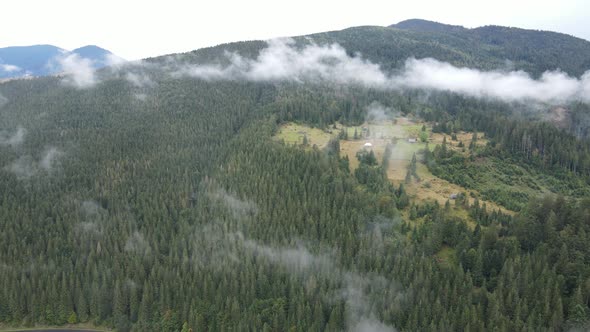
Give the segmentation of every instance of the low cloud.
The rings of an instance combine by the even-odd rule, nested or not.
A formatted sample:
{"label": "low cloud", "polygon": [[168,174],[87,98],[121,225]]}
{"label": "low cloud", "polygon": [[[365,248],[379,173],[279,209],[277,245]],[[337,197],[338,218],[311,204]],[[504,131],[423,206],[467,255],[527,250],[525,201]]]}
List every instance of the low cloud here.
{"label": "low cloud", "polygon": [[0,64],[0,70],[6,72],[6,73],[10,73],[17,72],[21,70],[21,68],[15,65],[5,64]]}
{"label": "low cloud", "polygon": [[80,208],[84,215],[88,217],[101,215],[107,212],[106,211],[106,210],[101,207],[96,201],[90,200],[85,200],[87,201],[83,201]]}
{"label": "low cloud", "polygon": [[147,100],[148,96],[147,94],[143,93],[134,93],[133,96],[136,100],[143,102]]}
{"label": "low cloud", "polygon": [[[154,88],[158,85],[152,78],[153,72],[158,72],[158,74],[163,75],[175,71],[167,65],[159,66],[142,60],[134,61],[127,61],[121,58],[111,55],[111,57],[107,57],[107,62],[108,67],[107,71],[112,77],[122,79],[127,81],[134,87],[143,90]],[[179,66],[176,63],[176,68]]]}
{"label": "low cloud", "polygon": [[291,39],[273,39],[268,42],[268,47],[262,50],[256,59],[245,58],[235,53],[225,53],[231,64],[224,67],[216,65],[190,66],[177,73],[200,78],[207,80],[223,79],[228,80],[238,80],[243,79],[253,81],[295,81],[299,82],[310,81],[343,83],[357,83],[367,85],[385,85],[388,79],[381,70],[379,66],[363,59],[359,56],[349,56],[344,48],[336,44],[322,46],[312,43],[302,48],[295,47],[295,42]]}
{"label": "low cloud", "polygon": [[[149,88],[156,85],[145,70],[159,70],[170,73],[174,77],[190,76],[206,80],[238,80],[276,82],[280,81],[343,84],[355,84],[373,88],[394,90],[417,89],[428,91],[446,91],[476,98],[496,99],[508,102],[530,102],[557,104],[572,101],[590,102],[590,70],[578,79],[558,70],[545,72],[537,79],[522,71],[513,71],[508,63],[503,70],[491,71],[481,71],[476,69],[456,67],[448,63],[429,58],[421,59],[408,58],[403,67],[396,71],[389,73],[382,70],[381,66],[366,59],[360,54],[351,54],[338,44],[319,45],[310,40],[304,45],[297,45],[295,41],[289,38],[268,40],[266,48],[262,49],[257,57],[253,59],[244,57],[234,52],[226,52],[220,61],[226,65],[218,63],[194,65],[183,64],[178,58],[170,57],[160,65],[140,61],[136,62],[127,62],[114,56],[106,61],[111,67],[111,73],[119,74],[136,88]],[[59,57],[57,62],[63,70],[65,83],[80,88],[88,88],[98,83],[93,62],[76,54],[68,54]]]}
{"label": "low cloud", "polygon": [[114,67],[119,67],[123,66],[128,63],[126,60],[118,56],[111,53],[105,55],[104,60],[104,61],[107,66]]}
{"label": "low cloud", "polygon": [[315,255],[302,246],[290,248],[274,248],[259,244],[255,241],[244,239],[240,234],[239,237],[242,241],[243,246],[247,249],[260,256],[264,257],[273,263],[279,264],[287,268],[293,272],[308,272],[312,270],[317,271],[323,270],[332,271],[336,269],[329,256],[325,255]]}
{"label": "low cloud", "polygon": [[97,66],[110,66],[115,71],[122,70],[127,62],[123,59],[113,54],[108,54],[104,57],[104,61],[98,61],[80,56],[79,54],[73,53],[65,53],[54,58],[48,65],[50,67],[55,68],[59,71],[61,71],[64,76],[63,82],[68,85],[81,89],[89,88],[94,86],[100,82],[100,79],[97,77],[96,72]]}
{"label": "low cloud", "polygon": [[[362,276],[356,273],[346,272],[344,275],[345,287],[342,294],[345,301],[350,310],[348,312],[347,321],[350,331],[359,332],[391,332],[398,331],[394,328],[385,324],[379,320],[371,309],[372,306],[369,302],[369,295],[383,297],[388,288],[393,288],[394,292],[399,292],[399,286],[395,284],[391,285],[384,277],[369,275]],[[367,289],[372,289],[371,295],[368,293]],[[398,296],[395,301],[400,301]]]}
{"label": "low cloud", "polygon": [[151,87],[155,86],[155,84],[147,74],[143,73],[139,73],[127,72],[124,78],[134,86],[140,88]]}
{"label": "low cloud", "polygon": [[149,255],[151,252],[151,248],[148,242],[144,238],[142,234],[136,231],[130,236],[129,236],[125,244],[124,249],[125,251],[137,254],[144,255]]}
{"label": "low cloud", "polygon": [[226,53],[225,57],[229,64],[224,66],[216,64],[187,66],[175,72],[175,75],[185,75],[208,80],[290,81],[297,82],[327,82],[341,84],[359,84],[369,87],[398,90],[405,89],[418,89],[436,91],[447,91],[472,97],[480,98],[497,99],[509,102],[518,101],[529,101],[554,104],[575,100],[590,102],[590,71],[585,73],[581,78],[572,77],[558,70],[545,72],[537,79],[522,71],[482,71],[475,69],[457,67],[431,58],[421,59],[408,59],[403,67],[394,73],[385,73],[379,65],[365,59],[359,54],[349,55],[344,48],[337,44],[325,45],[320,46],[312,42],[305,46],[297,47],[292,39],[275,39],[267,42],[268,46],[262,50],[256,59],[245,58],[236,53]]}
{"label": "low cloud", "polygon": [[26,134],[26,130],[25,129],[21,127],[17,127],[16,132],[12,133],[5,131],[0,131],[0,146],[12,146],[14,147],[19,145],[23,143],[24,142],[24,138]]}
{"label": "low cloud", "polygon": [[234,218],[239,219],[244,217],[253,215],[257,213],[258,209],[255,203],[245,200],[243,200],[234,195],[229,193],[221,188],[213,188],[208,192],[208,196],[214,201],[221,202],[229,210]]}
{"label": "low cloud", "polygon": [[18,179],[26,179],[34,176],[41,171],[44,171],[50,173],[54,171],[58,161],[59,157],[63,155],[63,152],[54,147],[49,147],[43,154],[40,160],[36,161],[32,156],[28,155],[22,156],[8,165],[4,167],[4,170],[8,171],[16,175]]}
{"label": "low cloud", "polygon": [[76,225],[75,229],[81,234],[93,235],[97,235],[101,234],[101,217],[107,214],[107,211],[100,206],[96,201],[90,200],[86,200],[81,203],[80,206],[81,217],[82,221]]}
{"label": "low cloud", "polygon": [[364,274],[343,270],[336,265],[331,255],[323,254],[313,254],[304,246],[276,248],[260,244],[255,241],[246,239],[239,233],[235,236],[242,244],[245,249],[256,255],[266,258],[269,262],[285,267],[291,272],[303,276],[312,275],[317,276],[325,276],[333,282],[339,283],[344,286],[335,297],[336,300],[343,300],[348,308],[346,318],[349,331],[360,332],[394,332],[396,329],[380,321],[373,312],[370,298],[375,296],[382,297],[387,293],[393,292],[400,295],[395,297],[393,301],[400,301],[401,292],[397,284],[379,276]]}
{"label": "low cloud", "polygon": [[49,147],[45,152],[39,164],[41,167],[47,171],[51,171],[57,160],[63,153],[61,151],[54,147]]}
{"label": "low cloud", "polygon": [[522,71],[512,71],[508,72],[492,71],[483,72],[475,69],[456,67],[450,64],[433,59],[408,59],[400,75],[392,78],[393,86],[397,86],[420,89],[448,91],[473,97],[498,99],[509,101],[529,100],[547,103],[558,103],[570,100],[580,100],[589,101],[590,97],[587,93],[590,89],[590,72],[586,72],[579,80],[560,71],[548,71],[542,74],[539,79],[534,79],[528,74]]}
{"label": "low cloud", "polygon": [[88,88],[94,86],[96,82],[94,62],[90,59],[81,57],[77,54],[74,53],[65,55],[56,58],[57,63],[65,75],[63,83],[79,88]]}
{"label": "low cloud", "polygon": [[130,279],[126,279],[124,283],[124,287],[128,288],[129,289],[136,289],[138,286],[136,282]]}
{"label": "low cloud", "polygon": [[371,122],[372,121],[376,122],[380,122],[393,119],[397,112],[391,108],[383,106],[380,102],[372,102],[367,108],[367,121]]}
{"label": "low cloud", "polygon": [[4,168],[5,170],[10,172],[16,175],[18,179],[26,179],[31,177],[35,175],[38,171],[38,165],[31,156],[22,156]]}
{"label": "low cloud", "polygon": [[363,318],[357,322],[352,324],[351,330],[357,332],[395,332],[396,330],[389,326],[384,324],[378,320],[372,319]]}

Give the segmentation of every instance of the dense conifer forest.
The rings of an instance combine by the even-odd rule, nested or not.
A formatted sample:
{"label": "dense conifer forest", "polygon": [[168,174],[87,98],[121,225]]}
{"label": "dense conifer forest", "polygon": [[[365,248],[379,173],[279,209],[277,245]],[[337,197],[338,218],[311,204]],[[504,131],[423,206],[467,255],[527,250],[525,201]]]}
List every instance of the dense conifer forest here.
{"label": "dense conifer forest", "polygon": [[[162,73],[170,61],[169,57],[147,59],[141,68],[103,69],[96,74],[100,81],[91,87],[67,86],[61,76],[0,82],[0,326],[52,326],[87,323],[123,331],[515,331],[565,331],[590,327],[590,147],[586,103],[568,101],[569,121],[560,127],[540,116],[539,107],[462,95],[447,91],[427,92],[418,89],[390,90],[358,84],[211,79]],[[493,70],[507,58],[534,75],[558,67],[572,75],[581,75],[588,68],[590,43],[572,37],[548,33],[529,40],[527,31],[492,27],[475,31],[433,30],[403,27],[362,27],[310,36],[319,44],[338,43],[351,55],[357,53],[389,70],[396,70],[408,57],[430,57],[459,66]],[[380,159],[371,152],[358,154],[358,167],[353,170],[349,158],[341,154],[339,139],[332,139],[326,147],[287,144],[273,139],[282,124],[293,122],[324,130],[365,123],[368,106],[376,102],[405,116],[432,124],[432,132],[446,134],[450,140],[416,153],[408,170],[408,181],[418,181],[417,164],[424,164],[434,175],[466,189],[444,204],[411,198],[404,183],[392,183],[385,171],[397,147],[393,141]],[[256,58],[265,42],[241,42],[174,56],[179,63],[225,63],[224,50]],[[483,133],[488,143],[465,142],[465,154],[449,148],[452,135],[462,131]],[[468,196],[471,189],[510,211],[494,210]],[[492,183],[484,174],[492,174],[494,183],[520,184],[528,190],[517,191]],[[532,54],[522,38],[545,51]],[[547,55],[553,50],[587,50],[583,52]],[[310,41],[300,38],[294,44],[301,47]]]}

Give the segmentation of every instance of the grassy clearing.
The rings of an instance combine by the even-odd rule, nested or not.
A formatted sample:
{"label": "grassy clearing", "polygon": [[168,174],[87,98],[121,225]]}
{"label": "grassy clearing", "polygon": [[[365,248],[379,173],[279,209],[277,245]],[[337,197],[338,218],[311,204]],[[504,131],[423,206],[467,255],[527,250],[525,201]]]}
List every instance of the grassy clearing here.
{"label": "grassy clearing", "polygon": [[354,139],[354,134],[356,130],[357,136],[360,139],[366,139],[370,138],[377,139],[384,139],[401,138],[406,137],[407,134],[402,125],[396,124],[392,121],[384,121],[377,123],[365,123],[359,126],[346,126],[338,125],[338,129],[344,128],[347,132],[349,139]]}
{"label": "grassy clearing", "polygon": [[[498,209],[504,213],[513,214],[513,212],[491,201],[483,199],[481,194],[474,190],[468,190],[462,187],[435,176],[428,170],[426,166],[422,164],[418,164],[417,169],[417,173],[420,178],[420,181],[413,179],[406,187],[408,194],[413,198],[419,201],[436,201],[443,206],[449,199],[453,205],[453,200],[450,199],[451,194],[466,193],[470,204],[474,203],[474,198],[471,197],[471,193],[478,198],[481,204],[485,203],[488,211],[496,210]],[[461,219],[467,220],[465,217]]]}
{"label": "grassy clearing", "polygon": [[[452,140],[450,135],[439,133],[432,133],[430,136],[429,141],[431,144],[431,148],[433,148],[437,145],[442,145],[444,137],[446,137],[447,147],[455,151],[460,152],[466,156],[469,152],[469,146],[471,142],[473,136],[473,132],[464,132],[463,131],[456,133],[457,140]],[[477,133],[477,137],[476,146],[485,146],[488,142],[483,133]],[[459,142],[462,142],[464,146],[464,149],[458,146]]]}
{"label": "grassy clearing", "polygon": [[[426,143],[409,143],[407,137],[417,137],[422,130],[423,123],[416,123],[406,118],[399,118],[394,121],[390,121],[378,123],[368,123],[355,127],[345,127],[340,124],[336,124],[337,129],[327,131],[298,124],[290,123],[281,126],[274,139],[293,145],[302,145],[303,137],[307,136],[309,147],[316,145],[320,148],[324,148],[330,139],[337,136],[341,129],[348,130],[349,140],[340,140],[341,155],[349,157],[351,172],[358,167],[359,162],[355,154],[364,148],[365,143],[372,143],[371,148],[375,154],[379,165],[382,161],[384,151],[387,144],[393,144],[392,156],[387,171],[388,178],[397,186],[405,180],[407,168],[414,154],[419,156],[421,151],[427,147]],[[489,211],[500,209],[503,213],[514,213],[497,204],[488,200],[476,190],[470,190],[437,177],[430,173],[425,165],[419,163],[417,170],[420,181],[413,179],[406,187],[408,194],[418,201],[436,201],[443,206],[453,193],[466,193],[471,204],[474,200],[470,194],[479,198],[481,204],[485,203]],[[436,144],[442,144],[444,135],[431,133],[428,125],[427,130],[430,137],[428,146],[432,150]],[[458,140],[463,140],[464,144],[468,145],[472,137],[472,133],[466,132],[457,133]],[[458,141],[452,141],[450,136],[447,136],[447,144],[454,149],[461,149],[456,147]],[[478,145],[486,145],[486,140],[478,133]],[[471,228],[475,226],[471,223],[467,214],[458,216],[467,221]],[[360,139],[353,140],[355,128]]]}
{"label": "grassy clearing", "polygon": [[[384,150],[387,144],[394,144],[393,153],[388,171],[389,178],[393,180],[404,180],[407,164],[412,159],[413,154],[425,148],[425,143],[409,143],[407,138],[415,138],[419,136],[423,124],[417,124],[406,118],[398,118],[392,121],[385,121],[377,123],[366,123],[360,126],[354,127],[346,127],[349,139],[340,141],[341,153],[348,156],[352,172],[358,167],[358,161],[356,158],[356,153],[363,148],[365,143],[370,143],[379,163],[381,163]],[[353,139],[355,130],[357,131],[358,140]]]}
{"label": "grassy clearing", "polygon": [[379,164],[381,164],[386,146],[390,143],[393,144],[393,148],[388,170],[388,176],[391,180],[396,181],[403,180],[405,177],[407,166],[415,152],[417,154],[426,147],[425,143],[409,143],[404,140],[399,140],[394,145],[390,139],[374,139],[344,140],[340,140],[341,155],[347,155],[350,161],[351,172],[357,168],[359,163],[356,157],[356,153],[364,148],[365,143],[371,143],[373,152],[374,152]]}
{"label": "grassy clearing", "polygon": [[390,160],[389,166],[387,170],[387,176],[389,180],[398,185],[405,180],[406,172],[407,174],[407,169],[410,163],[410,160],[394,159],[396,160]]}
{"label": "grassy clearing", "polygon": [[325,147],[331,138],[338,134],[338,130],[325,131],[320,129],[294,123],[288,123],[280,127],[274,139],[279,141],[283,140],[286,144],[293,145],[302,145],[305,137],[307,137],[308,145],[311,148],[314,144],[321,148]]}
{"label": "grassy clearing", "polygon": [[406,136],[416,138],[420,136],[422,129],[425,124],[421,123],[417,123],[419,124],[411,124],[403,126]]}
{"label": "grassy clearing", "polygon": [[352,172],[359,166],[359,162],[356,156],[357,152],[363,149],[365,143],[370,143],[374,146],[371,148],[375,154],[377,160],[380,165],[383,158],[383,154],[386,146],[389,140],[383,139],[360,139],[358,140],[340,140],[340,152],[342,156],[347,155],[350,162],[350,168]]}
{"label": "grassy clearing", "polygon": [[436,254],[436,258],[440,265],[446,267],[456,266],[457,264],[456,250],[453,248],[447,246],[443,246],[443,248]]}
{"label": "grassy clearing", "polygon": [[389,167],[387,171],[388,178],[396,184],[398,184],[405,180],[405,177],[407,172],[407,168],[414,154],[419,155],[420,151],[425,148],[426,144],[422,143],[409,143],[404,140],[402,141],[398,141],[394,146],[392,152],[392,156],[389,163]]}

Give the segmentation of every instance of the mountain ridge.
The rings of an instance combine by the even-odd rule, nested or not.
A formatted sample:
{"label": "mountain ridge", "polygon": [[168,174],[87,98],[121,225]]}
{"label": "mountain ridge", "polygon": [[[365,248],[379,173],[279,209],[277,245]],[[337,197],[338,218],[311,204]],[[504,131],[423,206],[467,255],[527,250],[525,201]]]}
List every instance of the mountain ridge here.
{"label": "mountain ridge", "polygon": [[[15,79],[0,86],[0,327],[87,326],[120,331],[209,331],[228,330],[359,331],[588,330],[590,287],[590,201],[590,143],[546,122],[544,105],[456,93],[427,86],[389,87],[361,83],[357,77],[376,72],[376,78],[403,73],[409,59],[433,58],[452,66],[494,71],[512,61],[511,70],[523,70],[535,74],[561,67],[573,76],[586,69],[589,44],[545,34],[525,44],[519,31],[492,32],[487,41],[470,32],[442,27],[442,32],[423,32],[385,27],[365,26],[272,42],[237,42],[100,70],[72,68],[63,75]],[[590,105],[577,102],[554,111],[551,120],[574,124],[590,138]],[[251,65],[271,75],[288,67],[281,75],[251,77]],[[481,89],[507,91],[505,84],[483,84]],[[455,70],[437,76],[443,84],[454,80]],[[522,91],[528,77],[511,85]],[[504,70],[487,76],[511,75]]]}
{"label": "mountain ridge", "polygon": [[108,57],[114,53],[95,45],[87,45],[70,51],[54,45],[46,44],[37,44],[39,45],[19,46],[12,46],[0,48],[0,78],[4,79],[21,77],[26,76],[42,76],[51,75],[60,72],[60,66],[55,66],[54,61],[60,57],[75,54],[83,58],[91,60],[95,67],[98,68],[108,65]]}
{"label": "mountain ridge", "polygon": [[429,32],[462,32],[473,31],[473,32],[490,30],[501,31],[501,30],[506,31],[510,30],[528,33],[546,33],[569,37],[581,40],[586,42],[590,42],[586,39],[569,34],[550,30],[520,28],[515,26],[505,26],[492,24],[484,25],[472,28],[468,28],[460,25],[455,25],[422,19],[416,19],[408,19],[388,26],[388,27],[406,30]]}
{"label": "mountain ridge", "polygon": [[[497,26],[488,26],[471,29],[424,20],[400,21],[401,28],[395,25],[385,26],[360,26],[337,30],[291,37],[303,46],[310,39],[319,44],[338,44],[347,50],[351,55],[358,53],[367,59],[382,66],[385,70],[396,70],[403,67],[407,58],[433,58],[458,66],[490,71],[507,69],[507,62],[510,70],[522,70],[537,78],[547,71],[560,70],[572,76],[581,77],[590,67],[590,42],[583,39],[556,32],[531,30]],[[215,63],[219,62],[225,51],[238,52],[245,57],[256,57],[265,46],[266,42],[259,40],[227,43],[176,54],[189,61]],[[431,30],[425,31],[425,27],[416,28],[421,23]],[[148,61],[159,61],[157,57],[151,57]]]}

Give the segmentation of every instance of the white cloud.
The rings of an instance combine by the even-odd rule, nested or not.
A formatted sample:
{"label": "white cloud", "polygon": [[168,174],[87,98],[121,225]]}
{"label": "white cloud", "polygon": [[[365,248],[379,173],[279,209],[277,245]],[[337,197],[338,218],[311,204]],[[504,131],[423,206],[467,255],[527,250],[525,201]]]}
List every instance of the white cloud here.
{"label": "white cloud", "polygon": [[94,86],[97,82],[95,74],[94,62],[90,59],[81,57],[76,53],[58,56],[55,60],[65,75],[64,83],[79,88],[88,88]]}
{"label": "white cloud", "polygon": [[366,121],[374,121],[379,122],[393,119],[393,118],[397,112],[391,108],[383,106],[381,103],[374,101],[367,108],[367,114]]}
{"label": "white cloud", "polygon": [[[370,288],[379,290],[382,292],[392,287],[385,278],[379,276],[365,275],[363,276],[356,273],[344,272],[344,282],[345,286],[342,295],[349,309],[348,314],[346,318],[349,326],[349,330],[353,332],[394,332],[398,330],[380,321],[375,315],[371,309],[371,305],[369,302],[369,296],[364,289]],[[397,291],[397,285],[393,285],[394,290]],[[375,294],[379,295],[379,291],[374,291]]]}
{"label": "white cloud", "polygon": [[274,248],[256,243],[258,242],[250,240],[245,240],[241,235],[237,235],[239,239],[243,240],[242,244],[243,244],[245,248],[250,250],[257,254],[262,256],[274,263],[282,265],[294,272],[307,272],[313,270],[317,271],[322,270],[332,271],[336,269],[330,258],[326,255],[315,255],[308,251],[305,247],[301,246],[292,248]]}
{"label": "white cloud", "polygon": [[299,50],[295,48],[294,41],[290,39],[276,39],[269,41],[269,47],[261,51],[257,61],[245,62],[250,66],[246,76],[253,80],[311,80],[318,79],[340,83],[360,83],[369,85],[385,83],[386,79],[379,66],[364,60],[359,56],[350,57],[342,47],[337,44],[333,44],[326,46],[319,46],[313,43]]}
{"label": "white cloud", "polygon": [[114,54],[110,53],[109,53],[105,55],[105,64],[108,66],[119,67],[124,65],[129,62],[124,59]]}
{"label": "white cloud", "polygon": [[6,170],[16,175],[19,180],[26,179],[31,177],[37,173],[38,169],[37,165],[31,156],[23,156],[3,168]]}
{"label": "white cloud", "polygon": [[397,331],[391,327],[386,325],[379,321],[373,318],[368,319],[364,318],[353,324],[351,330],[355,332],[392,332]]}
{"label": "white cloud", "polygon": [[[313,274],[314,278],[320,276],[324,276],[335,282],[342,283],[343,287],[336,299],[344,301],[348,309],[346,319],[350,331],[357,332],[394,332],[396,329],[381,322],[374,314],[370,302],[370,297],[375,295],[382,296],[384,291],[390,291],[401,294],[398,290],[399,286],[379,276],[364,274],[343,270],[335,265],[329,254],[313,254],[306,248],[302,246],[277,248],[264,245],[251,240],[244,239],[242,234],[238,233],[236,237],[246,249],[267,259],[272,263],[285,267],[291,272],[304,276]],[[372,293],[368,293],[367,288],[373,289]]]}
{"label": "white cloud", "polygon": [[136,231],[130,236],[129,236],[125,244],[124,249],[125,251],[143,255],[147,255],[151,253],[151,248],[148,242],[144,238],[142,234]]}
{"label": "white cloud", "polygon": [[522,71],[501,72],[497,71],[483,72],[475,69],[465,68],[459,68],[447,63],[428,58],[419,60],[415,59],[408,59],[400,75],[392,78],[393,85],[410,88],[448,91],[478,98],[494,98],[509,101],[521,101],[528,100],[551,103],[558,103],[574,99],[590,100],[588,95],[584,95],[583,91],[588,89],[590,81],[588,72],[580,79],[573,78],[560,71],[547,71],[537,80],[533,79],[526,73]]}
{"label": "white cloud", "polygon": [[590,100],[590,71],[588,71],[581,77],[582,87],[581,95],[584,96],[586,101]]}
{"label": "white cloud", "polygon": [[245,58],[235,53],[225,53],[230,65],[224,66],[214,64],[189,66],[175,72],[176,75],[186,75],[207,80],[291,81],[298,82],[325,82],[341,84],[361,84],[365,86],[386,89],[417,89],[446,91],[478,98],[497,99],[510,102],[515,101],[528,101],[557,104],[573,100],[590,101],[590,70],[580,78],[572,77],[558,70],[544,72],[538,80],[523,71],[482,71],[475,69],[457,67],[431,58],[421,59],[408,59],[400,70],[394,74],[389,74],[382,71],[379,65],[362,58],[359,54],[351,56],[338,44],[320,46],[312,42],[304,47],[297,47],[292,39],[276,39],[268,41],[268,46],[262,50],[256,59]]}
{"label": "white cloud", "polygon": [[61,151],[54,147],[48,148],[45,152],[43,157],[39,163],[40,166],[47,171],[51,171],[54,165],[57,160],[57,158],[63,154]]}
{"label": "white cloud", "polygon": [[8,64],[0,64],[0,70],[1,70],[8,73],[16,72],[21,70],[21,68],[17,66]]}
{"label": "white cloud", "polygon": [[101,207],[96,201],[92,200],[87,200],[82,202],[81,206],[81,210],[87,217],[100,215],[106,213],[106,210]]}
{"label": "white cloud", "polygon": [[143,102],[147,100],[148,96],[147,94],[143,93],[136,93],[132,96],[137,100]]}
{"label": "white cloud", "polygon": [[19,126],[14,134],[10,134],[9,132],[4,131],[0,131],[0,146],[6,145],[8,146],[12,146],[14,147],[20,145],[24,140],[24,138],[26,134],[26,129],[23,128]]}
{"label": "white cloud", "polygon": [[387,78],[377,65],[363,59],[359,56],[349,56],[344,48],[336,44],[321,46],[313,43],[301,48],[295,47],[295,42],[291,39],[276,39],[268,41],[268,47],[262,50],[256,59],[248,59],[234,53],[225,54],[230,61],[230,66],[208,65],[192,66],[184,69],[178,73],[209,80],[222,79],[244,79],[254,81],[317,81],[341,83],[355,83],[367,85],[383,85],[387,82]]}
{"label": "white cloud", "polygon": [[208,196],[214,200],[223,203],[226,207],[231,213],[234,218],[239,219],[247,216],[252,215],[257,213],[258,209],[255,203],[245,200],[243,200],[234,195],[231,194],[221,188],[214,188],[208,192]]}
{"label": "white cloud", "polygon": [[52,172],[55,168],[57,160],[64,153],[56,148],[50,146],[43,154],[41,160],[37,162],[32,156],[28,155],[21,156],[10,164],[4,167],[4,170],[11,172],[16,175],[18,179],[24,179],[32,177],[41,171]]}
{"label": "white cloud", "polygon": [[153,87],[155,84],[146,73],[139,73],[127,72],[125,76],[126,80],[136,87],[140,88],[145,87]]}

